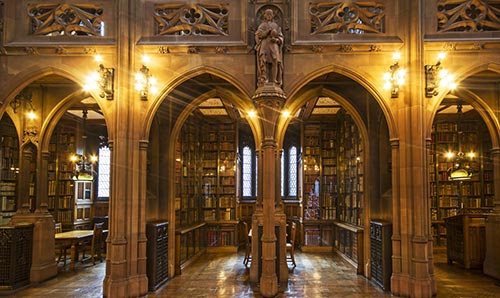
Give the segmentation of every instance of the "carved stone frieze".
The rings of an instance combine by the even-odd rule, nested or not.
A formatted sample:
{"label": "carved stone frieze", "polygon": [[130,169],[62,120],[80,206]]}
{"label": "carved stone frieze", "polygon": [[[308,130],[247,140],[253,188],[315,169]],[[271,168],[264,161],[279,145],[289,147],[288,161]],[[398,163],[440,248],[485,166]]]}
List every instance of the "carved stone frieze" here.
{"label": "carved stone frieze", "polygon": [[101,5],[89,4],[70,4],[64,3],[62,4],[28,4],[28,15],[31,21],[30,25],[31,29],[30,33],[34,35],[45,36],[101,36],[103,33],[103,24],[102,19],[104,11]]}
{"label": "carved stone frieze", "polygon": [[24,50],[26,54],[31,55],[38,55],[38,52],[36,48],[32,47],[25,47]]}
{"label": "carved stone frieze", "polygon": [[385,8],[383,4],[372,1],[360,2],[346,2],[335,1],[331,2],[323,2],[311,3],[309,6],[309,14],[311,18],[311,35],[320,34],[373,34],[384,33],[385,19]]}
{"label": "carved stone frieze", "polygon": [[84,48],[84,53],[87,54],[91,55],[95,55],[97,52],[96,48]]}
{"label": "carved stone frieze", "polygon": [[67,53],[67,50],[64,48],[60,46],[58,47],[56,47],[55,52],[57,54],[58,54],[62,55]]}
{"label": "carved stone frieze", "polygon": [[158,53],[162,54],[166,54],[170,53],[170,48],[165,46],[160,46],[158,49]]}
{"label": "carved stone frieze", "polygon": [[315,53],[323,53],[324,51],[324,47],[319,45],[313,45],[311,48],[311,50]]}
{"label": "carved stone frieze", "polygon": [[226,4],[214,4],[204,3],[202,4],[157,4],[154,8],[155,30],[154,34],[158,36],[169,35],[180,35],[184,36],[197,35],[216,35],[227,36],[229,33],[228,22],[229,10]]}
{"label": "carved stone frieze", "polygon": [[188,47],[187,53],[190,54],[197,54],[201,51],[200,50],[199,48],[194,46],[189,46],[191,47]]}
{"label": "carved stone frieze", "polygon": [[446,0],[438,0],[437,5],[437,32],[471,32],[494,31],[500,31],[500,1],[496,0],[484,1],[486,0],[470,0],[466,1]]}
{"label": "carved stone frieze", "polygon": [[226,54],[228,51],[228,47],[224,47],[226,46],[222,47],[216,47],[215,50],[216,54]]}
{"label": "carved stone frieze", "polygon": [[339,51],[344,52],[352,52],[353,50],[353,49],[352,45],[348,44],[344,44],[340,46]]}

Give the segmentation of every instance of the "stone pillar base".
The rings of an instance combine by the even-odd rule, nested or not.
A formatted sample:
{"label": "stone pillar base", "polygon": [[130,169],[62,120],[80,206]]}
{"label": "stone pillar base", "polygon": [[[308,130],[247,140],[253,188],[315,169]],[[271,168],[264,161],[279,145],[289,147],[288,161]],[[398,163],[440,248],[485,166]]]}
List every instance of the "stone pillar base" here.
{"label": "stone pillar base", "polygon": [[500,248],[500,214],[492,214],[487,216],[486,223],[486,235],[485,239],[486,251],[485,260],[483,264],[483,272],[487,275],[500,280],[500,254],[498,254],[498,248]]}
{"label": "stone pillar base", "polygon": [[[288,282],[288,268],[286,260],[286,215],[280,214],[279,209],[275,215],[275,227],[279,226],[280,234],[279,238],[277,240],[276,245],[279,245],[279,256],[275,256],[279,263],[279,275],[277,275],[279,282],[279,286],[282,287],[286,286]],[[253,213],[252,226],[252,260],[250,270],[250,281],[254,283],[259,283],[260,279],[259,274],[263,268],[259,268],[261,256],[259,254],[259,245],[260,241],[253,241],[259,239],[259,225],[262,230],[263,220],[263,214],[258,209]]]}
{"label": "stone pillar base", "polygon": [[434,293],[432,284],[433,284],[432,278],[426,279],[418,279],[412,278],[408,276],[403,275],[393,274],[391,278],[391,293],[396,296],[400,297],[421,298],[430,298],[434,297],[436,293]]}
{"label": "stone pillar base", "polygon": [[11,220],[10,224],[14,225],[22,223],[29,223],[34,224],[33,235],[33,240],[32,263],[30,275],[30,282],[35,284],[51,278],[57,275],[57,265],[55,259],[55,240],[54,236],[55,232],[55,225],[52,214],[45,212],[36,212],[34,213],[29,213],[15,214]]}

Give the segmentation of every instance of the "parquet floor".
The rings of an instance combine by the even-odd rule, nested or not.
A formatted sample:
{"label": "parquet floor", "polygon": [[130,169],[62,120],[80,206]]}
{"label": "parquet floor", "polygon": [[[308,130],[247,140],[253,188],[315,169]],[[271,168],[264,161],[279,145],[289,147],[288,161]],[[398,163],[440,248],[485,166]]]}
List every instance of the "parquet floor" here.
{"label": "parquet floor", "polygon": [[[303,297],[320,298],[324,297],[361,298],[377,298],[394,297],[390,294],[382,291],[368,280],[356,274],[352,266],[335,254],[329,253],[304,253],[296,252],[297,267],[290,272],[288,286],[276,296],[280,298]],[[248,281],[248,271],[242,263],[243,253],[238,254],[206,254],[201,258],[183,271],[182,275],[176,277],[170,280],[160,289],[154,293],[149,293],[146,297],[198,298],[211,297],[261,297]],[[15,298],[26,297],[41,298],[87,298],[102,297],[102,282],[105,272],[105,266],[103,262],[96,265],[87,264],[78,266],[76,272],[60,271],[57,277],[43,283],[18,292],[14,295],[8,296]],[[447,265],[444,250],[436,250],[434,255],[435,263],[435,273],[438,286],[438,298],[500,298],[500,286],[499,282],[482,274],[481,270],[465,270],[455,265]]]}

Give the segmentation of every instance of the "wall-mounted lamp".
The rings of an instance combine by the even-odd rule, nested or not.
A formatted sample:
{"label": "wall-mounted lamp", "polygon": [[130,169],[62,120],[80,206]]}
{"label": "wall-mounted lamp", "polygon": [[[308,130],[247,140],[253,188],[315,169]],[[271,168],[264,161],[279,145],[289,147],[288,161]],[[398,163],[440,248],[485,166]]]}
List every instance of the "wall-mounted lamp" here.
{"label": "wall-mounted lamp", "polygon": [[433,65],[425,65],[425,84],[426,82],[425,91],[426,97],[432,97],[437,95],[439,87],[450,89],[455,89],[457,85],[452,74],[449,74],[447,70],[442,67],[441,61],[446,57],[446,53],[442,52],[438,54],[438,62]]}
{"label": "wall-mounted lamp", "polygon": [[87,83],[84,87],[85,90],[97,89],[98,87],[100,90],[100,96],[108,100],[112,100],[114,95],[114,68],[106,68],[102,63],[102,58],[96,55],[95,60],[100,63],[99,66],[99,70],[92,73],[86,79]]}
{"label": "wall-mounted lamp", "polygon": [[19,109],[24,102],[26,108],[28,109],[27,114],[26,114],[29,119],[35,119],[36,117],[35,110],[33,106],[32,99],[32,94],[30,93],[22,92],[15,96],[15,98],[10,102],[10,106],[12,107],[14,113],[17,113],[18,107]]}
{"label": "wall-mounted lamp", "polygon": [[136,82],[135,84],[135,88],[140,94],[141,100],[146,101],[148,98],[149,93],[155,94],[157,91],[156,82],[157,84],[156,78],[152,76],[149,69],[146,65],[150,60],[148,56],[143,56],[142,60],[144,64],[142,66],[136,74],[135,77]]}
{"label": "wall-mounted lamp", "polygon": [[399,94],[400,86],[405,85],[406,74],[406,70],[400,67],[399,64],[400,54],[396,52],[393,56],[395,63],[389,67],[389,71],[384,74],[384,81],[385,79],[384,89],[391,90],[391,98],[397,98]]}
{"label": "wall-mounted lamp", "polygon": [[474,151],[471,151],[465,154],[462,150],[462,137],[463,133],[461,124],[463,112],[462,111],[462,105],[459,101],[457,104],[457,133],[458,151],[456,152],[450,151],[445,154],[446,158],[451,162],[452,162],[452,166],[447,170],[448,174],[448,179],[451,181],[457,181],[470,180],[473,174],[473,169],[470,167],[476,155]]}
{"label": "wall-mounted lamp", "polygon": [[82,137],[83,142],[82,146],[83,146],[83,153],[76,153],[71,155],[70,160],[74,164],[74,168],[72,176],[72,179],[77,180],[93,180],[95,173],[94,168],[94,164],[98,161],[98,157],[92,154],[88,156],[85,151],[86,147],[86,142],[87,138],[86,131],[86,123],[88,112],[87,110],[82,110],[83,127],[82,129],[84,133]]}

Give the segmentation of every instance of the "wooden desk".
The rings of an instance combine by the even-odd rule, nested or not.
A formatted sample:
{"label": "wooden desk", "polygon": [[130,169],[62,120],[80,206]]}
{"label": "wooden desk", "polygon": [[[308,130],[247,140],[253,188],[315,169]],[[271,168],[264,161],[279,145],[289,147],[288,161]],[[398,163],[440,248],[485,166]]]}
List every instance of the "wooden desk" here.
{"label": "wooden desk", "polygon": [[75,270],[75,264],[78,258],[77,255],[77,247],[80,241],[91,239],[93,235],[93,230],[73,230],[69,231],[55,234],[55,239],[56,243],[60,243],[62,244],[67,243],[71,243],[71,257],[70,270]]}

